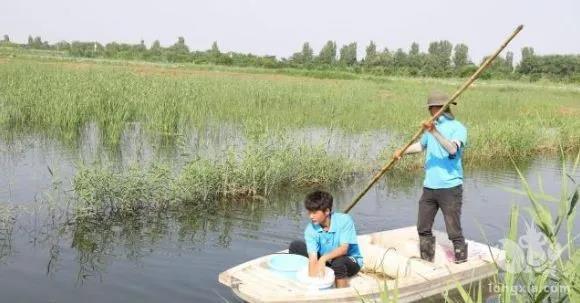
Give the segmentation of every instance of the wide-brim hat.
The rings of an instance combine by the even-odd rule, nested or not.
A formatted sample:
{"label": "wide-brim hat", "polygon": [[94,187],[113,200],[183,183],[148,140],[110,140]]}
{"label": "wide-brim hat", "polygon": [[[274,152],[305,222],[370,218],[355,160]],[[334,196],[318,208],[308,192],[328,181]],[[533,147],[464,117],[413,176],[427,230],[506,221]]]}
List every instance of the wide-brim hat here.
{"label": "wide-brim hat", "polygon": [[[449,97],[445,94],[441,92],[437,91],[432,91],[429,95],[427,99],[427,105],[428,107],[435,106],[443,106],[449,99]],[[455,101],[450,104],[456,105],[457,104]]]}

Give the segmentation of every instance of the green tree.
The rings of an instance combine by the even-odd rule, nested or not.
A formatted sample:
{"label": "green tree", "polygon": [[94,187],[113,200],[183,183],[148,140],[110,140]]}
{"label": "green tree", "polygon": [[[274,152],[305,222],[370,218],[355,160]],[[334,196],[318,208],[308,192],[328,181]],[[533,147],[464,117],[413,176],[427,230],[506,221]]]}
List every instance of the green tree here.
{"label": "green tree", "polygon": [[514,68],[513,65],[513,56],[514,56],[513,52],[509,51],[506,54],[506,69],[508,69],[510,73],[512,73]]}
{"label": "green tree", "polygon": [[330,65],[335,63],[336,61],[337,50],[336,43],[333,41],[328,41],[323,47],[320,52],[317,58],[317,61],[323,64],[328,64]]}
{"label": "green tree", "polygon": [[454,49],[453,58],[453,65],[456,70],[460,70],[460,69],[468,64],[469,64],[468,49],[467,45],[463,44],[457,44]]}
{"label": "green tree", "polygon": [[121,48],[119,43],[115,42],[110,42],[112,43],[107,43],[105,46],[104,52],[104,56],[108,58],[118,58],[119,53],[121,52]]}
{"label": "green tree", "polygon": [[69,51],[70,55],[78,57],[87,57],[91,58],[96,57],[101,57],[105,54],[105,49],[100,43],[96,42],[85,42],[73,41],[70,46],[70,50]]}
{"label": "green tree", "polygon": [[185,40],[182,36],[178,37],[178,41],[171,47],[172,49],[179,52],[187,53],[189,52],[189,48],[188,47],[185,43]]}
{"label": "green tree", "polygon": [[[508,62],[505,58],[499,56],[495,58],[495,59],[490,66],[481,76],[482,79],[492,79],[490,78],[499,79],[507,78],[512,74],[512,69]],[[487,56],[483,58],[482,63],[489,57]]]}
{"label": "green tree", "polygon": [[219,48],[217,41],[214,41],[211,46],[210,51],[209,49],[208,54],[209,56],[208,61],[215,64],[220,64],[221,61],[222,62],[222,58],[226,57],[224,56],[226,55],[222,54]]}
{"label": "green tree", "polygon": [[34,38],[33,43],[33,48],[37,49],[41,49],[42,47],[42,43],[43,45],[41,37],[38,36]]}
{"label": "green tree", "polygon": [[0,46],[12,46],[12,43],[11,43],[8,35],[4,35],[2,41],[0,41]]}
{"label": "green tree", "polygon": [[178,37],[178,41],[166,50],[167,58],[168,61],[173,62],[188,62],[192,61],[192,56],[190,56],[189,49],[187,45],[185,43],[185,39],[182,37]]}
{"label": "green tree", "polygon": [[393,57],[393,66],[396,74],[406,74],[408,70],[408,56],[403,49],[399,48],[395,53]]}
{"label": "green tree", "polygon": [[534,56],[535,56],[534,48],[532,47],[523,47],[521,51],[522,55],[522,60],[525,60],[530,58]]}
{"label": "green tree", "polygon": [[[215,64],[227,65],[231,65],[234,61],[234,57],[235,53],[232,52],[224,53],[221,52],[218,46],[217,41],[213,41],[211,48],[208,52],[209,57],[208,61]],[[248,61],[249,58],[251,60],[249,61],[254,61],[254,58],[250,56],[243,56],[241,57],[245,57],[244,61]]]}
{"label": "green tree", "polygon": [[69,51],[70,49],[70,44],[66,41],[62,41],[57,42],[54,46],[55,47],[57,51]]}
{"label": "green tree", "polygon": [[45,41],[43,42],[40,36],[38,36],[34,38],[31,36],[29,36],[28,39],[27,47],[29,48],[36,49],[49,49],[50,47],[47,41]]}
{"label": "green tree", "polygon": [[354,42],[347,45],[342,46],[340,50],[340,55],[339,62],[344,65],[351,66],[356,64],[357,62],[357,44],[358,43]]}
{"label": "green tree", "polygon": [[562,80],[580,82],[580,55],[548,55],[540,56],[535,54],[532,48],[524,48],[522,51],[522,59],[516,70],[518,74],[528,75],[530,80],[533,81],[543,77],[549,78],[555,80]]}
{"label": "green tree", "polygon": [[374,66],[377,64],[378,60],[378,56],[376,48],[376,44],[372,41],[370,41],[369,45],[366,47],[365,52],[364,64],[367,66]]}
{"label": "green tree", "polygon": [[139,52],[143,52],[147,51],[147,48],[145,44],[144,40],[140,40],[140,41],[139,45],[136,46],[137,50],[141,51]]}
{"label": "green tree", "polygon": [[535,55],[534,50],[532,47],[523,47],[521,51],[521,55],[522,55],[520,63],[516,69],[518,73],[523,74],[535,74],[539,73],[539,70],[537,65],[538,61]]}
{"label": "green tree", "polygon": [[160,44],[159,40],[155,40],[152,44],[150,50],[161,50],[162,48]]}
{"label": "green tree", "polygon": [[419,44],[415,42],[413,42],[410,49],[409,54],[411,56],[418,56],[420,52]]}
{"label": "green tree", "polygon": [[302,59],[304,63],[310,63],[313,61],[314,53],[313,49],[310,46],[308,42],[306,42],[303,44],[302,51]]}
{"label": "green tree", "polygon": [[152,44],[147,53],[147,58],[151,60],[163,60],[163,49],[161,45],[160,44],[159,40],[155,40]]}
{"label": "green tree", "polygon": [[297,53],[293,53],[291,57],[289,59],[290,62],[294,64],[303,64],[304,62],[302,55],[302,52],[295,52]]}
{"label": "green tree", "polygon": [[378,65],[382,67],[384,75],[385,74],[390,74],[394,73],[394,63],[393,56],[389,50],[388,48],[384,48],[382,52],[378,55]]}
{"label": "green tree", "polygon": [[217,56],[221,55],[221,53],[217,43],[217,41],[214,41],[211,46],[211,48],[210,52],[212,56]]}
{"label": "green tree", "polygon": [[305,42],[302,47],[302,51],[294,53],[290,58],[290,62],[297,64],[303,64],[312,62],[313,58],[313,50],[310,46],[308,42]]}
{"label": "green tree", "polygon": [[416,76],[420,75],[423,68],[424,60],[424,54],[421,54],[419,44],[415,42],[413,42],[410,48],[407,60],[407,66],[408,74],[412,76]]}
{"label": "green tree", "polygon": [[451,43],[446,40],[436,42],[431,42],[428,49],[428,57],[426,69],[428,70],[428,75],[438,77],[443,77],[451,75],[451,55],[453,47]]}

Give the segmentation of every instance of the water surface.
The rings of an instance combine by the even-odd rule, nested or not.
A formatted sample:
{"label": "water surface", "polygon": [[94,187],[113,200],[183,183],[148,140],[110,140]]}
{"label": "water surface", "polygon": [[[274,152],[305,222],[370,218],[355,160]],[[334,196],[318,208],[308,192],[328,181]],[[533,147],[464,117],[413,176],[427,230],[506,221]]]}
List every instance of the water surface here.
{"label": "water surface", "polygon": [[[82,219],[65,216],[71,181],[78,163],[111,162],[124,165],[162,159],[178,167],[193,155],[218,155],[230,148],[242,148],[245,142],[233,126],[219,131],[199,131],[164,150],[154,148],[159,142],[144,140],[138,125],[126,133],[120,148],[112,152],[99,143],[98,131],[88,127],[78,147],[72,147],[47,138],[21,137],[0,142],[0,204],[16,208],[16,220],[9,229],[0,230],[0,291],[3,302],[158,302],[212,302],[237,301],[230,291],[216,281],[220,272],[245,261],[286,248],[292,240],[301,238],[307,220],[301,202],[306,191],[280,193],[263,202],[245,203],[234,201],[209,209],[186,209],[176,212],[101,221],[88,218]],[[529,206],[526,198],[505,190],[505,188],[521,188],[515,169],[508,167],[467,170],[464,188],[463,227],[467,238],[496,245],[505,236],[510,208],[513,203]],[[351,212],[360,234],[397,228],[416,224],[417,202],[421,193],[422,175],[405,176],[390,175],[368,193]],[[297,140],[325,145],[329,150],[352,157],[377,157],[384,145],[372,143],[386,141],[390,137],[380,132],[358,136],[342,134],[333,130],[307,129],[295,132]],[[541,186],[546,193],[558,195],[562,172],[561,160],[553,158],[539,158],[519,164],[534,188]],[[367,179],[331,190],[335,198],[335,208],[344,208],[366,183]],[[435,222],[435,229],[445,230],[440,213]]]}

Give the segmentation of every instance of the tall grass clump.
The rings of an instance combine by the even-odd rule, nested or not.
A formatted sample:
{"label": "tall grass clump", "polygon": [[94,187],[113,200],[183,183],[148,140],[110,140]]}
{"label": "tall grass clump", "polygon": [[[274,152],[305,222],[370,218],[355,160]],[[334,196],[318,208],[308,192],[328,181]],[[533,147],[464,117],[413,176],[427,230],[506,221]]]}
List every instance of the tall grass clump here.
{"label": "tall grass clump", "polygon": [[75,193],[79,202],[76,208],[81,212],[99,217],[105,217],[118,214],[129,214],[143,210],[164,210],[169,208],[175,200],[175,192],[173,177],[168,167],[160,165],[153,165],[145,170],[137,166],[131,167],[121,172],[117,172],[113,168],[101,167],[80,167],[73,181]]}
{"label": "tall grass clump", "polygon": [[330,154],[322,146],[304,146],[288,142],[279,144],[257,143],[250,143],[238,153],[231,149],[224,157],[212,160],[206,159],[195,159],[176,172],[162,165],[153,165],[147,168],[133,167],[126,169],[119,169],[96,167],[81,167],[74,179],[74,188],[79,200],[79,209],[104,215],[112,213],[129,213],[145,209],[160,210],[177,207],[181,205],[201,205],[223,199],[245,199],[264,198],[282,189],[334,185],[351,180],[361,167],[355,161]]}

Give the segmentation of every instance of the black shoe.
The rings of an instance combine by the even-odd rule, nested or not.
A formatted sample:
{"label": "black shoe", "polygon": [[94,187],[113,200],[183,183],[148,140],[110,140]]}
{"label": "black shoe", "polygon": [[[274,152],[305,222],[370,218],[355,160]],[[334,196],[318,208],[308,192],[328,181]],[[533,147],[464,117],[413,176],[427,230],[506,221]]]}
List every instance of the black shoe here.
{"label": "black shoe", "polygon": [[467,261],[468,253],[468,247],[467,243],[464,243],[460,244],[454,244],[454,251],[455,259],[455,263],[462,263]]}
{"label": "black shoe", "polygon": [[435,251],[435,237],[433,236],[421,236],[419,237],[420,243],[419,242],[420,249],[420,253],[421,259],[425,260],[429,262],[433,262],[434,261]]}

